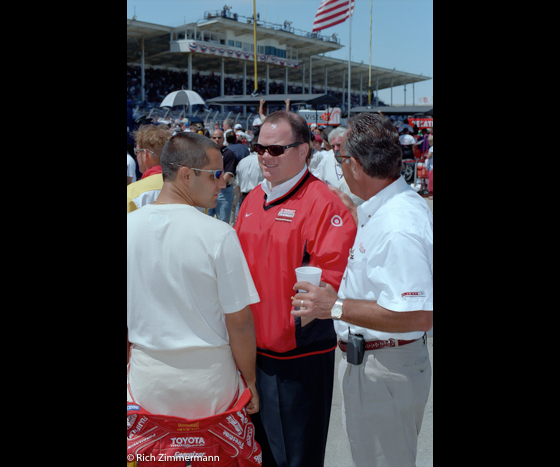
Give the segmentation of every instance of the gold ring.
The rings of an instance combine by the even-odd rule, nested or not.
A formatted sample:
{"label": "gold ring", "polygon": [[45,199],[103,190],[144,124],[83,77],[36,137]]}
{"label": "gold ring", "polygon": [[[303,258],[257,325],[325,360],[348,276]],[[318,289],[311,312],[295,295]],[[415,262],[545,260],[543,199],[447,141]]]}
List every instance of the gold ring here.
{"label": "gold ring", "polygon": [[301,308],[304,308],[304,302],[305,301],[301,300]]}

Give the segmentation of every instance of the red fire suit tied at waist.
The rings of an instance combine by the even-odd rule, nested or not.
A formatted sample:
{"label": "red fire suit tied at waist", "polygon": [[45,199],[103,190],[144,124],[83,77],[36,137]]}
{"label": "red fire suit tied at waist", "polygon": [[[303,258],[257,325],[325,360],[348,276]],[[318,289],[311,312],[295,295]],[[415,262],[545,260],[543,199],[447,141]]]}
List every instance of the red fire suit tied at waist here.
{"label": "red fire suit tied at waist", "polygon": [[138,459],[140,467],[185,467],[189,459],[193,467],[211,466],[220,467],[257,467],[262,465],[262,451],[254,437],[255,429],[245,408],[251,398],[250,390],[246,389],[234,407],[225,413],[198,420],[187,420],[169,416],[153,415],[134,403],[127,401],[127,462]]}

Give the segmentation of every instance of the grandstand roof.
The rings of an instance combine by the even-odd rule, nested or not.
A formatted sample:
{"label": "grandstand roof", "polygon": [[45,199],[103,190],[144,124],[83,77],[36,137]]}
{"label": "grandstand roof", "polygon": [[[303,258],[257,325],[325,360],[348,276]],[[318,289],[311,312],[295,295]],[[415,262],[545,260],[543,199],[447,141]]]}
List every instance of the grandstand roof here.
{"label": "grandstand roof", "polygon": [[425,115],[433,115],[433,106],[399,106],[401,107],[386,106],[376,107],[374,106],[370,107],[365,106],[361,107],[355,107],[351,109],[350,113],[375,113],[379,111],[386,115],[392,115],[403,114],[414,115],[418,114]]}
{"label": "grandstand roof", "polygon": [[[226,29],[234,31],[236,36],[253,33],[253,25],[246,22],[226,18],[214,17],[210,15],[204,20],[178,27],[170,27],[127,19],[127,63],[141,63],[142,40],[144,41],[145,59],[146,66],[159,66],[187,70],[189,51],[171,51],[172,34],[195,26],[199,31],[222,32]],[[309,87],[309,70],[311,65],[313,76],[313,87],[324,87],[326,75],[329,88],[343,88],[343,74],[347,75],[348,61],[318,55],[343,48],[338,40],[322,36],[310,37],[283,30],[280,25],[258,22],[257,33],[257,40],[261,41],[272,37],[281,44],[294,49],[297,53],[298,66],[289,70],[289,83],[302,83],[302,69],[304,63],[306,70],[305,85]],[[430,77],[372,66],[372,88],[374,92],[378,82],[378,90],[429,80]],[[192,53],[193,70],[221,74],[221,57],[200,53]],[[355,94],[362,84],[363,92],[367,92],[369,79],[369,64],[351,62],[352,89]],[[248,63],[247,70],[248,78],[253,76],[253,62],[225,56],[225,69],[227,74],[232,75],[243,76],[244,63]],[[286,67],[271,64],[269,71],[270,79],[274,81],[284,81]],[[266,79],[266,65],[258,63],[258,80]]]}
{"label": "grandstand roof", "polygon": [[265,99],[268,106],[269,105],[284,105],[285,100],[290,99],[292,105],[306,104],[309,105],[319,105],[323,104],[328,105],[337,105],[341,102],[339,99],[328,94],[273,94],[271,95],[260,95],[255,97],[249,96],[229,96],[219,97],[207,100],[207,104],[228,105],[259,105],[261,99]]}

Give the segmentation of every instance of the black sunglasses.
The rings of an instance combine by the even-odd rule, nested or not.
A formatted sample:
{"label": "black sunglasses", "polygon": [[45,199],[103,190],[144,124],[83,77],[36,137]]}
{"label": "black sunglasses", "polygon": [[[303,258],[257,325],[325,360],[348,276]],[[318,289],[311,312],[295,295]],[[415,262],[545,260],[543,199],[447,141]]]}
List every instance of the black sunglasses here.
{"label": "black sunglasses", "polygon": [[286,146],[274,145],[268,146],[264,146],[260,144],[255,144],[255,148],[258,154],[262,156],[267,152],[272,156],[276,157],[284,154],[285,150],[290,148],[298,146],[305,143],[302,142],[297,142]]}

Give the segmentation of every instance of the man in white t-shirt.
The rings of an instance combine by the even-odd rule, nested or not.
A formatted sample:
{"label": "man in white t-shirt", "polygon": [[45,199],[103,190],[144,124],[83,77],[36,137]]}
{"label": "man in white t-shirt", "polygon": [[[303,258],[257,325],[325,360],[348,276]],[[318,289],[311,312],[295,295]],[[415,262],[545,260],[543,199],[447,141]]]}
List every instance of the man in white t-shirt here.
{"label": "man in white t-shirt", "polygon": [[[344,426],[349,440],[354,464],[359,466],[372,465],[379,467],[415,467],[418,438],[431,385],[431,368],[425,333],[433,327],[433,215],[425,202],[401,177],[402,154],[397,132],[390,121],[379,115],[364,113],[350,119],[340,152],[345,179],[354,194],[365,200],[361,206],[352,208],[358,230],[338,294],[332,286],[316,287],[306,282],[298,282],[293,288],[309,292],[295,294],[293,304],[302,308],[291,313],[295,316],[322,319],[333,319],[343,357],[340,363],[339,376],[343,396]],[[338,193],[347,205],[351,206],[349,199]]]}
{"label": "man in white t-shirt", "polygon": [[240,188],[241,198],[241,203],[248,194],[264,180],[264,177],[260,168],[258,160],[258,153],[253,152],[239,163],[237,170],[237,182]]}
{"label": "man in white t-shirt", "polygon": [[155,202],[127,215],[127,377],[127,398],[152,413],[193,420],[225,413],[236,403],[245,388],[239,372],[253,395],[246,409],[251,414],[259,411],[259,402],[256,387],[256,341],[252,314],[249,306],[260,301],[235,231],[227,224],[201,213],[195,207],[213,208],[224,185],[222,155],[217,145],[207,138],[192,132],[175,135],[165,146],[161,158],[163,188]]}

